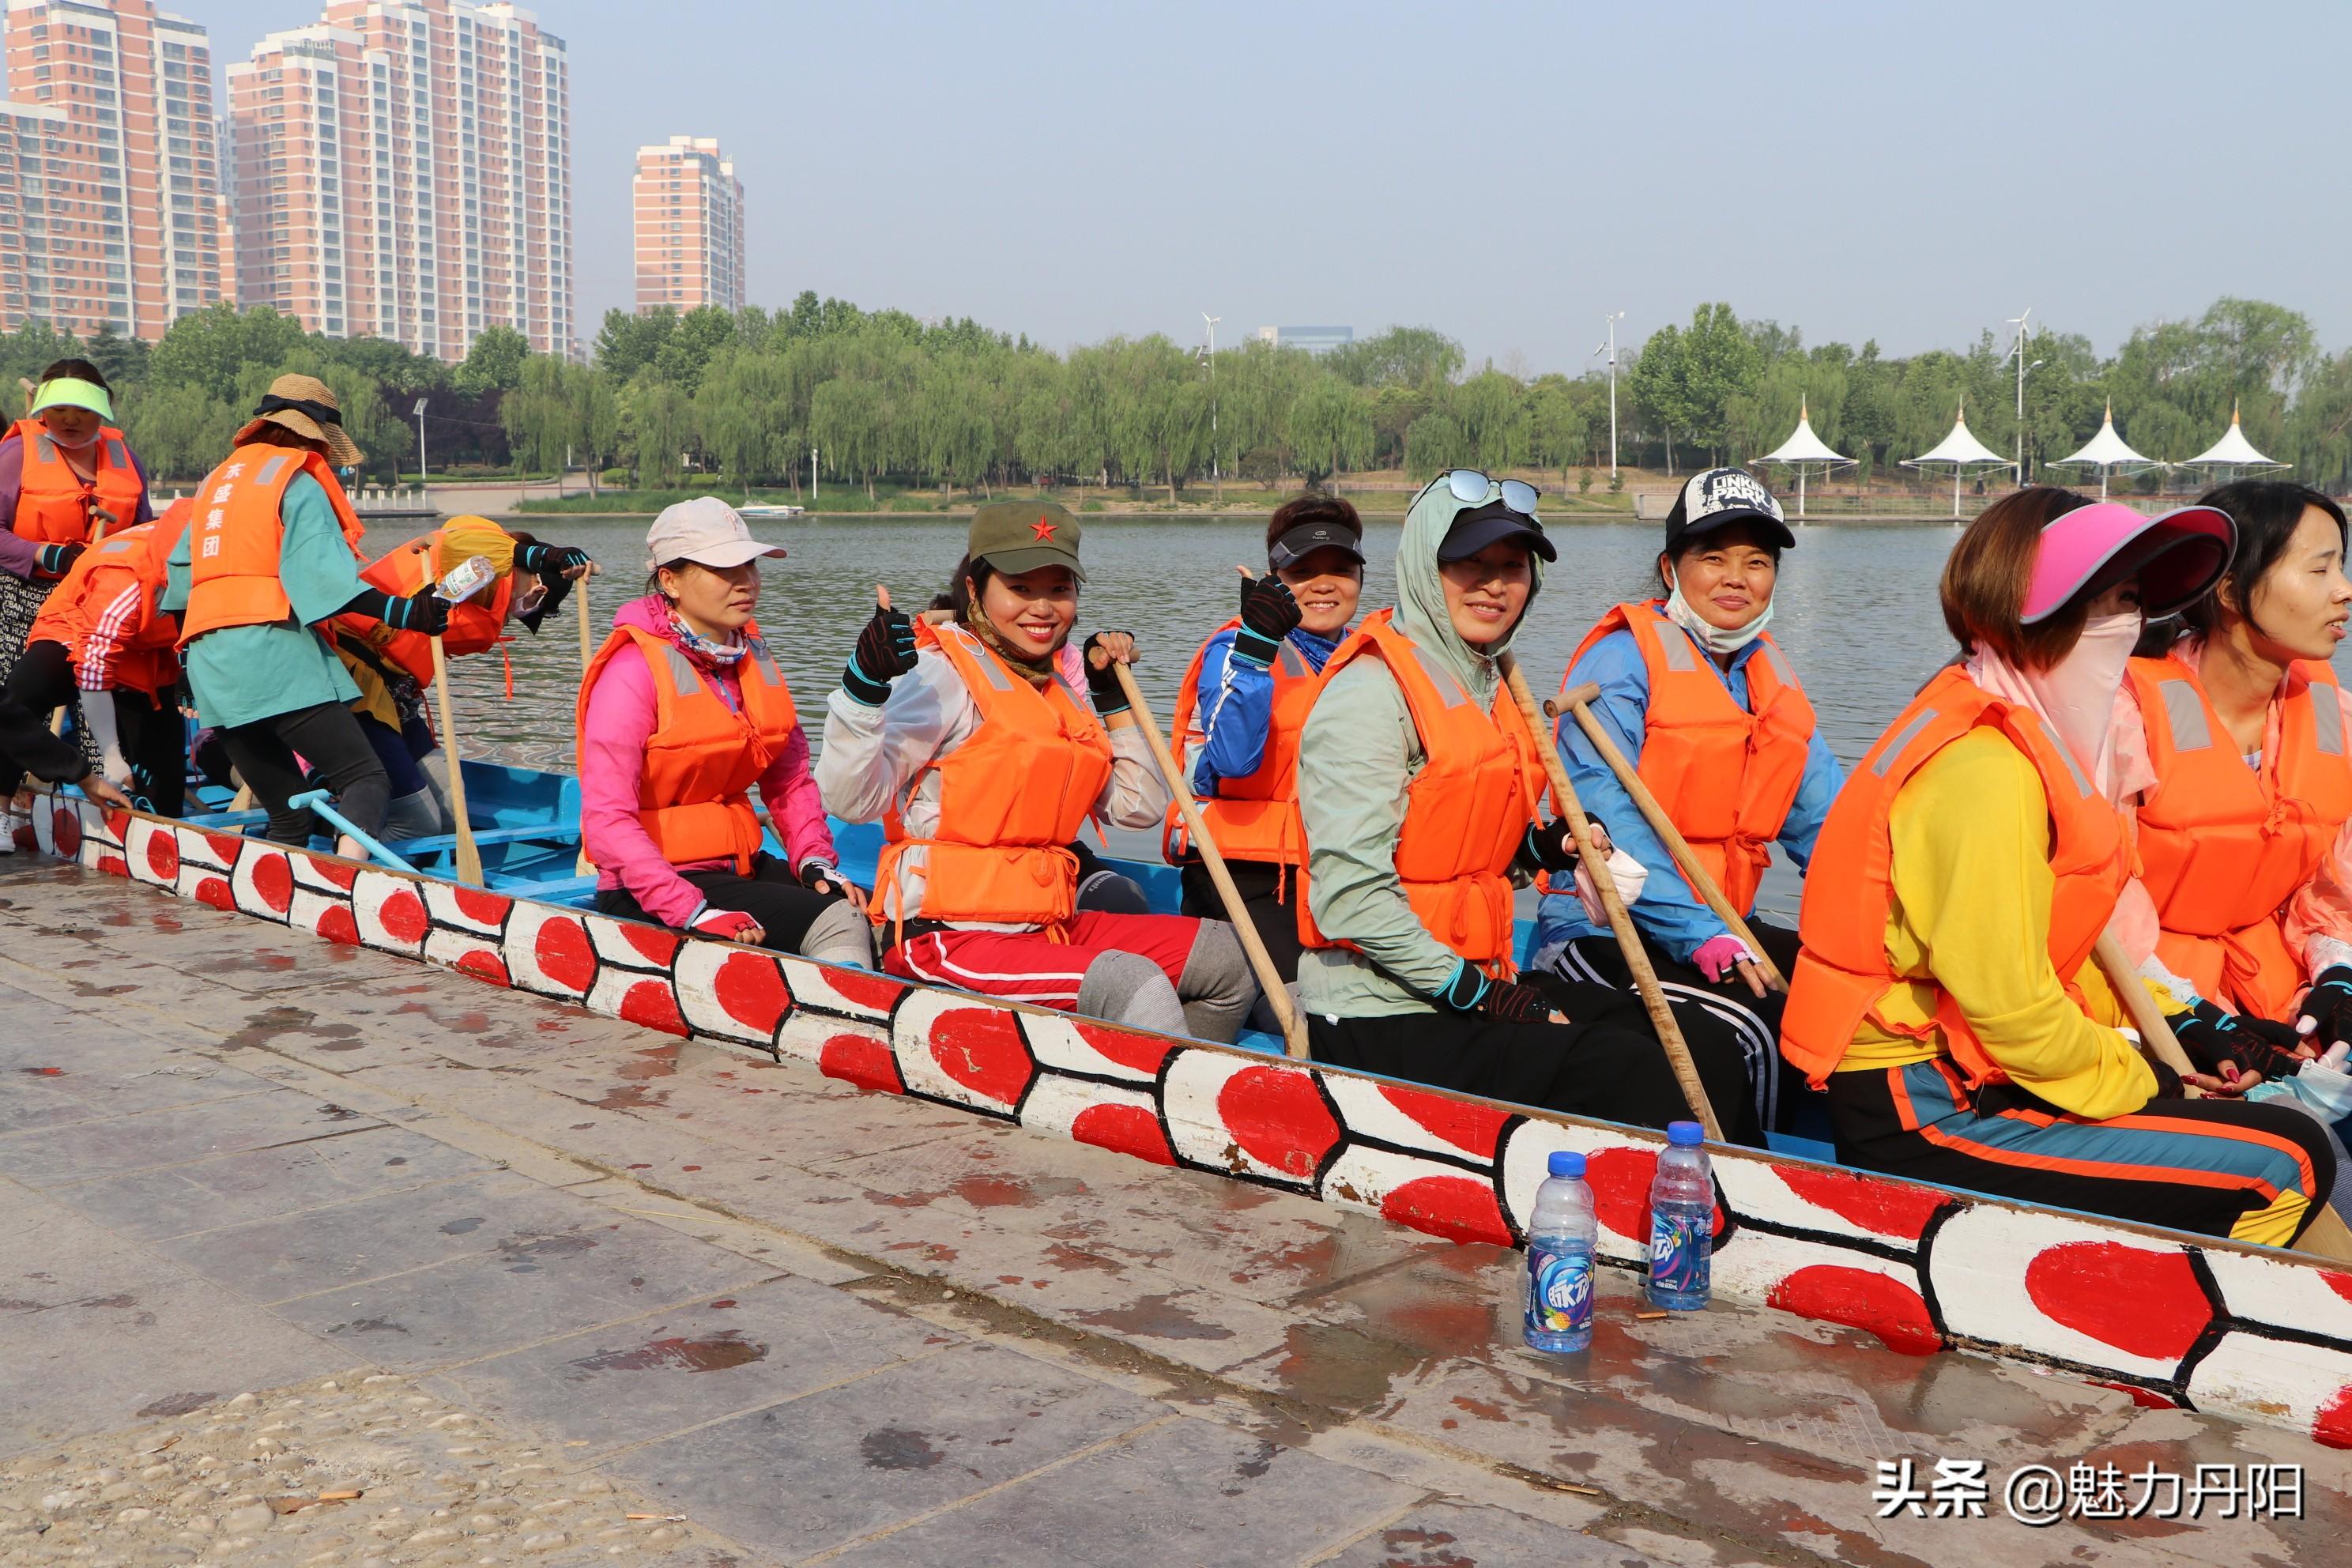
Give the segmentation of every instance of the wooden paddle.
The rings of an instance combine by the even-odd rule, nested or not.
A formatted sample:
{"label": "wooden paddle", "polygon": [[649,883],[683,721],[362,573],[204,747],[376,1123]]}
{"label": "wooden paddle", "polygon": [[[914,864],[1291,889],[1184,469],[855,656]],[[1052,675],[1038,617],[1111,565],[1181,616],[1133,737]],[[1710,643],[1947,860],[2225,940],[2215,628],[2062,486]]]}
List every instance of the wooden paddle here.
{"label": "wooden paddle", "polygon": [[1570,713],[1675,859],[1682,873],[1730,933],[1757,956],[1753,965],[1740,964],[1742,970],[1753,967],[1769,990],[1785,993],[1788,984],[1740,914],[1727,899],[1666,812],[1588,705],[1601,694],[1597,684],[1587,682],[1543,704],[1543,713],[1556,719],[1563,710]]}
{"label": "wooden paddle", "polygon": [[1680,1029],[1666,1001],[1636,928],[1602,858],[1594,849],[1591,827],[1555,747],[1542,741],[1548,729],[1515,658],[1507,651],[1500,661],[1507,686],[1538,740],[1537,748],[1558,805],[1604,908],[1621,950],[1678,1084],[1711,1142],[1722,1142],[1721,1127]]}
{"label": "wooden paddle", "polygon": [[[2103,933],[2095,945],[2093,957],[2141,1037],[2143,1051],[2181,1077],[2186,1098],[2202,1098],[2200,1089],[2186,1081],[2199,1071],[2177,1039],[2155,999],[2112,933]],[[2328,1202],[2327,1194],[2311,1194],[2315,1215],[2291,1249],[2337,1262],[2352,1263],[2352,1230]]]}
{"label": "wooden paddle", "polygon": [[468,816],[462,769],[462,755],[455,726],[443,637],[435,634],[431,641],[442,745],[447,756],[448,795],[456,833],[456,868],[458,881],[484,886],[483,868]]}
{"label": "wooden paddle", "polygon": [[1215,841],[1210,834],[1169,745],[1128,664],[1113,659],[1110,666],[1149,743],[1194,846],[1201,857],[1261,987],[1279,1021],[1288,1058],[1307,1060],[1309,1049],[1305,1024],[1260,937]]}
{"label": "wooden paddle", "polygon": [[[593,642],[589,598],[589,583],[600,569],[592,562],[587,572],[576,584],[578,597],[576,603],[583,683],[584,687],[588,670],[593,660]],[[593,874],[596,868],[584,846],[584,822],[581,847],[575,861],[575,877]]]}

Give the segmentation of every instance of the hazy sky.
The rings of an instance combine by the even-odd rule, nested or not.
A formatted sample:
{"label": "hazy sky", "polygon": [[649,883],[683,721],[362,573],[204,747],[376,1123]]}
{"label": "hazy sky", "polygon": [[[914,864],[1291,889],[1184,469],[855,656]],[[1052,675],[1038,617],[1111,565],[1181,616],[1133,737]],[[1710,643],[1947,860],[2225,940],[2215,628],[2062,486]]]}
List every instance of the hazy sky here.
{"label": "hazy sky", "polygon": [[[1058,347],[1120,332],[1199,341],[1203,309],[1222,315],[1221,344],[1265,324],[1431,324],[1460,339],[1471,354],[1531,372],[1581,369],[1611,309],[1633,342],[1707,299],[1801,327],[1807,342],[1875,337],[1890,353],[1966,342],[2020,310],[2110,349],[2137,323],[2194,314],[2225,292],[2267,298],[2309,312],[2329,346],[2352,344],[2344,64],[2352,55],[2352,7],[2338,0],[2240,4],[1706,4],[1501,5],[1387,4],[805,5],[548,0],[536,14],[571,47],[580,320],[632,301],[627,193],[635,147],[681,133],[718,136],[747,188],[751,299],[779,305],[803,288],[927,316],[966,314]],[[240,59],[263,32],[316,19],[318,0],[179,0],[175,8],[209,26],[218,60]]]}

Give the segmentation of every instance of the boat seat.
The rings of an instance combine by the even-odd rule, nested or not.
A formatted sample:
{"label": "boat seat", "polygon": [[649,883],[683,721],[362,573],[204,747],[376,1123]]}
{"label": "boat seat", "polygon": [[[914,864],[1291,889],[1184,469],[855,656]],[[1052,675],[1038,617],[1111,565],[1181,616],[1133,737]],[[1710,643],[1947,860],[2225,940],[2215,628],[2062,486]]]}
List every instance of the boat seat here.
{"label": "boat seat", "polygon": [[[477,829],[472,836],[477,846],[520,842],[559,844],[577,844],[580,837],[579,826],[575,824],[541,824]],[[387,847],[411,860],[453,851],[458,840],[455,835],[439,835],[406,840],[387,841]]]}
{"label": "boat seat", "polygon": [[1253,1029],[1244,1029],[1233,1043],[1238,1047],[1280,1057],[1286,1054],[1285,1041],[1279,1034]]}
{"label": "boat seat", "polygon": [[598,878],[593,874],[534,881],[500,882],[494,879],[489,890],[509,897],[585,907],[593,901]]}

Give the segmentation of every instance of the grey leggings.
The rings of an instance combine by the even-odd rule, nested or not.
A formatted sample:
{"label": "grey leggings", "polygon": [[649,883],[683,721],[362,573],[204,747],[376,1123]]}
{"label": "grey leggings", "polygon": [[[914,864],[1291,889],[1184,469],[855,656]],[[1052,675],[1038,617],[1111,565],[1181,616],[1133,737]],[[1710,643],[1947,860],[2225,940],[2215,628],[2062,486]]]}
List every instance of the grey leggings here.
{"label": "grey leggings", "polygon": [[1229,923],[1203,919],[1200,925],[1179,983],[1172,987],[1158,964],[1137,954],[1113,951],[1098,954],[1084,971],[1075,1012],[1139,1028],[1224,1043],[1234,1041],[1260,994],[1243,949]]}

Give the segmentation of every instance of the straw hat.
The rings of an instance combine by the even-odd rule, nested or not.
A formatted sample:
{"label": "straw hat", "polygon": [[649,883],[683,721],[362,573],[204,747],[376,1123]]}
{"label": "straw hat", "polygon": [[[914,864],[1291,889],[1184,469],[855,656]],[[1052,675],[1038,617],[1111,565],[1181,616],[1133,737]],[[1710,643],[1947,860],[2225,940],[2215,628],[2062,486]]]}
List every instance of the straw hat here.
{"label": "straw hat", "polygon": [[236,433],[236,443],[244,444],[263,424],[276,424],[298,435],[326,444],[328,460],[337,468],[356,467],[362,463],[363,455],[342,428],[339,399],[324,381],[304,374],[285,374],[275,379],[254,412],[256,416]]}

